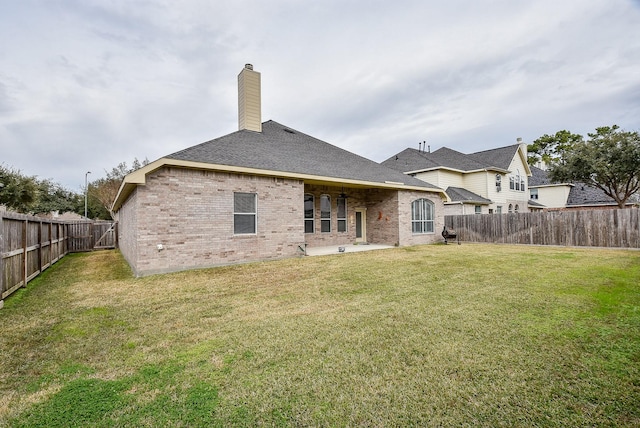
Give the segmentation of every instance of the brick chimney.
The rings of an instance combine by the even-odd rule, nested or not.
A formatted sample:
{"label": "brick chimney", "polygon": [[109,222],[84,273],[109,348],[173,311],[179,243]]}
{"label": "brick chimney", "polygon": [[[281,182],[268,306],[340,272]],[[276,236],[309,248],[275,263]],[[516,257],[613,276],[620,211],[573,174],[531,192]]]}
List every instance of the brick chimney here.
{"label": "brick chimney", "polygon": [[261,119],[261,78],[260,73],[253,70],[253,65],[247,63],[238,76],[238,82],[239,130],[249,130],[257,132],[262,132]]}

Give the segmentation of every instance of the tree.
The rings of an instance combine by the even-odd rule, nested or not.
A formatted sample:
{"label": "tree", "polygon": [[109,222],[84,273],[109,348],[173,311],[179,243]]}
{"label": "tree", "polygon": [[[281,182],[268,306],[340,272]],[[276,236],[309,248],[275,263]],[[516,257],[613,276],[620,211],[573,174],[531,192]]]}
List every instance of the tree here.
{"label": "tree", "polygon": [[37,185],[35,177],[28,177],[21,174],[19,170],[13,169],[0,164],[0,204],[5,205],[6,207],[18,212],[25,213],[30,212],[31,208],[37,199]]}
{"label": "tree", "polygon": [[71,191],[64,189],[61,185],[50,180],[41,180],[36,182],[37,192],[37,196],[36,200],[31,207],[29,211],[36,213],[48,213],[54,211],[58,211],[62,213],[67,212],[78,212],[78,208],[79,204],[82,200],[82,196]]}
{"label": "tree", "polygon": [[89,186],[88,192],[91,197],[96,199],[99,203],[109,214],[114,219],[114,214],[111,208],[120,187],[121,183],[125,176],[143,166],[147,165],[149,162],[146,158],[142,163],[135,158],[130,169],[125,162],[122,162],[115,167],[110,171],[105,171],[107,177],[93,181]]}
{"label": "tree", "polygon": [[584,141],[583,135],[573,134],[566,130],[562,130],[553,135],[546,134],[535,140],[532,144],[528,145],[528,164],[535,165],[539,160],[544,161],[547,165],[552,166],[557,163],[563,162],[567,153],[572,151],[575,146]]}
{"label": "tree", "polygon": [[581,182],[600,189],[607,195],[615,200],[620,208],[624,208],[625,204],[634,194],[640,190],[640,134],[636,132],[629,132],[621,130],[616,124],[612,126],[596,128],[596,132],[588,134],[589,138],[585,141],[576,141],[569,150],[564,151],[559,161],[554,163],[550,170],[550,177],[553,181],[560,182],[566,181]]}
{"label": "tree", "polygon": [[50,179],[38,180],[35,176],[31,177],[23,175],[20,171],[0,164],[0,204],[6,205],[11,210],[25,214],[48,213],[54,211],[83,213],[83,196],[64,188]]}

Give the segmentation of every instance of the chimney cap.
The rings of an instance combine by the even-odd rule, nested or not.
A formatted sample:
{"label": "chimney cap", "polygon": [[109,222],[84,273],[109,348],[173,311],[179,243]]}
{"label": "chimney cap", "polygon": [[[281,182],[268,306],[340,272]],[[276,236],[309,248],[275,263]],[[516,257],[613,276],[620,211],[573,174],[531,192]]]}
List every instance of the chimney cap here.
{"label": "chimney cap", "polygon": [[249,70],[253,70],[253,65],[251,64],[247,64],[249,63],[245,64],[245,68]]}
{"label": "chimney cap", "polygon": [[523,140],[522,137],[517,137],[517,141],[518,143],[522,143]]}

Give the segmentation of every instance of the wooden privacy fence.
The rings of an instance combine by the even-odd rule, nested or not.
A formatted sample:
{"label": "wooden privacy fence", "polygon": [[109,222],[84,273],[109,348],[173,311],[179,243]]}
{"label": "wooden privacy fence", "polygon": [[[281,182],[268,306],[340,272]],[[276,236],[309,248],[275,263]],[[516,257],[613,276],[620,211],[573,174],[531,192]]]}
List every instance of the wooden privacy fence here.
{"label": "wooden privacy fence", "polygon": [[640,248],[640,209],[612,209],[610,210],[558,211],[501,214],[463,215],[445,216],[445,225],[455,230],[462,241],[470,242],[482,242],[518,244],[607,247]]}
{"label": "wooden privacy fence", "polygon": [[107,222],[67,222],[5,212],[0,212],[0,309],[5,298],[18,289],[24,286],[39,274],[70,252],[90,251],[94,249],[117,247],[117,223]]}
{"label": "wooden privacy fence", "polygon": [[76,222],[66,223],[69,237],[68,242],[69,252],[77,252],[90,251],[96,249],[104,249],[117,248],[117,223],[106,221],[98,221],[96,222]]}

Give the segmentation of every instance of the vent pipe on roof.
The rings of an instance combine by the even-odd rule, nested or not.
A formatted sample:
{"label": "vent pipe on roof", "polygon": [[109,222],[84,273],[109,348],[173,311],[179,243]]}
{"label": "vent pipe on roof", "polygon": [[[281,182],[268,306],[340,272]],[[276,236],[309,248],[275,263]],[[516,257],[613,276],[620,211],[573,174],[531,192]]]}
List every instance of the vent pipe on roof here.
{"label": "vent pipe on roof", "polygon": [[253,64],[245,64],[245,66],[238,76],[238,109],[239,130],[249,130],[258,132],[262,132],[261,119],[261,78],[260,73],[253,70]]}

